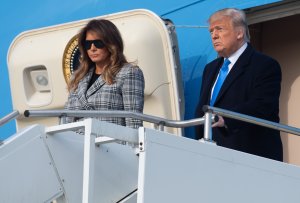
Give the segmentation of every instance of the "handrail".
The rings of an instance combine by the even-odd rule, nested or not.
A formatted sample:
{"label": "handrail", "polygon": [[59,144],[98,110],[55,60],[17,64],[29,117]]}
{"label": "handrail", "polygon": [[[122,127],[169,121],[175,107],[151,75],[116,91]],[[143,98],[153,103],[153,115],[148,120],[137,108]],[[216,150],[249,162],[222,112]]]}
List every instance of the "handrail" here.
{"label": "handrail", "polygon": [[[132,118],[137,119],[151,123],[155,124],[162,127],[165,126],[167,127],[182,128],[205,124],[205,117],[187,120],[182,121],[166,119],[155,116],[140,113],[123,111],[106,111],[84,110],[27,110],[23,113],[25,117],[64,117],[68,116],[73,117],[113,117]],[[250,123],[289,133],[297,135],[300,135],[300,129],[290,126],[250,116],[215,107],[205,105],[202,110],[206,113],[211,113],[212,117],[211,121],[215,123],[218,119],[218,117],[213,115],[214,114]],[[18,116],[20,112],[14,111],[0,120],[0,126]]]}
{"label": "handrail", "polygon": [[19,111],[16,110],[8,114],[2,118],[0,120],[0,126],[1,126],[7,123],[13,119],[14,119],[20,115]]}
{"label": "handrail", "polygon": [[205,105],[204,107],[203,105],[203,110],[205,113],[207,112],[234,119],[250,123],[254,124],[273,129],[297,135],[300,135],[300,129],[286,125],[274,122],[269,121],[264,119],[257,118],[252,116],[250,116],[243,114],[238,113],[227,110],[221,109],[222,108],[213,107]]}
{"label": "handrail", "polygon": [[[27,110],[23,113],[25,117],[77,117],[111,117],[132,118],[137,119],[158,125],[161,128],[165,127],[164,126],[168,127],[181,128],[204,124],[205,120],[204,118],[200,118],[187,120],[183,121],[173,120],[166,119],[150,115],[140,113],[124,111],[108,111],[86,110]],[[212,117],[213,122],[217,121],[217,117]]]}

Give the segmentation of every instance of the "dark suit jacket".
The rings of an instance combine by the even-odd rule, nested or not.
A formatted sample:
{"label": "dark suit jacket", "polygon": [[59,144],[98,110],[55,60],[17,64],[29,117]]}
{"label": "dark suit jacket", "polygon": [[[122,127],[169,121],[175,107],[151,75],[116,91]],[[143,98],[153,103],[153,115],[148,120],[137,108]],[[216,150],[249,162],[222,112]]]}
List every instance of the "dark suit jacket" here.
{"label": "dark suit jacket", "polygon": [[[246,49],[236,62],[227,76],[219,93],[216,99],[214,106],[224,109],[257,117],[275,122],[279,122],[279,100],[281,84],[281,71],[279,63],[273,59],[254,50],[249,43]],[[217,145],[277,160],[282,161],[282,145],[279,131],[272,130],[232,119],[224,118],[226,127],[220,128],[213,128],[212,136]],[[200,99],[196,113],[196,117],[201,117],[205,114],[202,110],[203,105],[209,105],[211,90],[224,59],[219,58],[206,65],[203,73]],[[196,138],[199,139],[203,137],[203,126],[196,128]]]}

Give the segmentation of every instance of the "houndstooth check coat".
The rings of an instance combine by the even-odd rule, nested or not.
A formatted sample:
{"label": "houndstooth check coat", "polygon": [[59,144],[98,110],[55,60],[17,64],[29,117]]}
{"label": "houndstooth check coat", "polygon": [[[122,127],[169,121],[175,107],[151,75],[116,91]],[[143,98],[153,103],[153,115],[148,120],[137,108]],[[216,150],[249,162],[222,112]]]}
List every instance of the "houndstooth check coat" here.
{"label": "houndstooth check coat", "polygon": [[[84,78],[80,81],[76,90],[70,92],[68,99],[65,105],[65,109],[70,110],[122,110],[141,113],[143,112],[144,102],[144,78],[143,73],[140,68],[136,67],[131,64],[125,64],[120,70],[117,74],[115,78],[115,83],[109,85],[103,80],[101,76],[91,85],[88,90],[89,83],[94,71],[94,68],[91,68]],[[96,119],[134,128],[141,127],[143,122],[135,119],[127,118],[102,118],[100,117]],[[81,119],[77,117],[67,117],[65,120],[66,123],[74,122]]]}

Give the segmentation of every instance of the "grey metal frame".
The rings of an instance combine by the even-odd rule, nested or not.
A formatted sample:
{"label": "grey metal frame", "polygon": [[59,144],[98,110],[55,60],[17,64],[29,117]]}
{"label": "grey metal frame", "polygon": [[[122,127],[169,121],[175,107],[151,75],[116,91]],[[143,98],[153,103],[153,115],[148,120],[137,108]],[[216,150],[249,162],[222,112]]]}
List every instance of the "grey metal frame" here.
{"label": "grey metal frame", "polygon": [[1,126],[16,118],[20,115],[19,111],[16,110],[8,114],[2,118],[0,120],[0,126]]}
{"label": "grey metal frame", "polygon": [[[24,113],[25,117],[57,117],[61,118],[69,116],[72,117],[93,118],[94,117],[111,117],[132,118],[137,119],[151,123],[155,124],[155,128],[161,130],[165,127],[169,127],[180,128],[189,127],[199,125],[203,125],[205,122],[205,118],[200,118],[181,121],[162,118],[150,115],[139,113],[124,111],[107,111],[85,110],[26,110]],[[212,116],[212,122],[216,121],[215,120],[215,116]]]}
{"label": "grey metal frame", "polygon": [[[242,121],[261,126],[289,133],[296,135],[300,135],[300,129],[291,126],[285,125],[279,123],[273,122],[263,119],[258,118],[251,116],[230,111],[215,107],[207,106],[203,106],[203,110],[205,113],[205,118],[208,119],[214,114]],[[207,138],[207,140],[211,140],[211,127],[209,123],[207,124],[207,128],[205,131],[205,138]]]}
{"label": "grey metal frame", "polygon": [[[204,125],[204,141],[213,142],[212,133],[212,123],[217,121],[218,117],[216,116],[218,115],[242,121],[258,125],[277,130],[284,132],[290,133],[296,135],[300,135],[300,129],[290,126],[258,118],[251,116],[230,111],[215,107],[208,106],[204,106],[203,111],[205,112],[205,116],[201,118],[186,120],[182,121],[166,119],[150,115],[139,113],[123,111],[111,111],[77,110],[27,110],[23,113],[25,117],[56,117],[63,118],[68,116],[73,117],[93,118],[94,117],[112,117],[133,118],[148,122],[154,124],[156,129],[163,131],[165,127],[184,128],[199,125]],[[0,121],[0,126],[16,118],[20,115],[18,111],[13,111],[13,112],[4,117]]]}

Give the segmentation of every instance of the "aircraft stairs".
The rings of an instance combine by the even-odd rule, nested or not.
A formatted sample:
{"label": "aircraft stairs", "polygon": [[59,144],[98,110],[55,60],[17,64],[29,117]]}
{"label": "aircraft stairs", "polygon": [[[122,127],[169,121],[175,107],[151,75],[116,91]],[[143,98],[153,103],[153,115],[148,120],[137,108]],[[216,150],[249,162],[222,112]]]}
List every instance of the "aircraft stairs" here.
{"label": "aircraft stairs", "polygon": [[[67,202],[74,203],[78,202],[125,203],[137,202],[141,203],[166,202],[234,202],[238,203],[269,202],[275,203],[290,202],[300,202],[300,168],[296,166],[221,147],[206,141],[201,142],[155,129],[146,128],[132,129],[90,118],[79,122],[48,127],[41,125],[32,125],[22,130],[3,142],[0,148],[0,181],[0,202]],[[205,118],[196,122],[205,124],[206,131],[213,119],[206,119],[219,109],[209,108]],[[298,134],[300,129],[291,129]],[[276,126],[281,130],[285,126]],[[223,115],[224,111],[217,112]]]}

